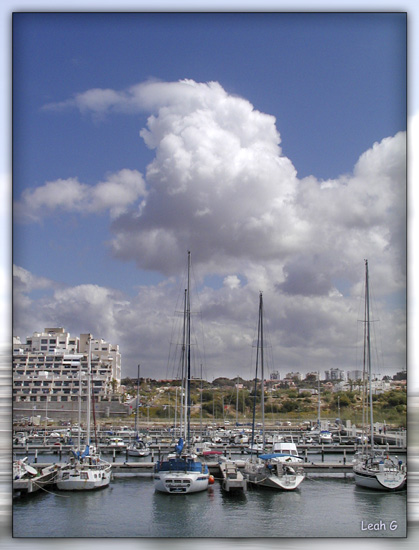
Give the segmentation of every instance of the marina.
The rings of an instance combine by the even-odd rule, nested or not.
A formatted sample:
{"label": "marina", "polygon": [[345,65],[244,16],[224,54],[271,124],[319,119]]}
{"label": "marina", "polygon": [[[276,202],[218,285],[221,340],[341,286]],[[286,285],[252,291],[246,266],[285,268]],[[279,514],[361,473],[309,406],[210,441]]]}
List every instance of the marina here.
{"label": "marina", "polygon": [[[328,443],[321,442],[316,432],[297,422],[279,426],[271,423],[265,426],[266,448],[286,456],[289,466],[301,468],[305,479],[294,491],[275,490],[251,485],[245,473],[245,466],[250,456],[250,427],[241,425],[201,424],[195,421],[191,426],[191,444],[213,480],[204,490],[191,494],[164,494],[155,488],[156,465],[175,450],[180,434],[176,426],[160,423],[136,425],[136,429],[118,424],[96,427],[95,442],[102,458],[110,465],[111,474],[108,486],[92,491],[60,491],[56,482],[58,471],[66,468],[79,433],[78,427],[29,427],[16,429],[13,436],[15,461],[23,461],[37,476],[14,481],[13,518],[13,533],[15,537],[166,537],[177,538],[250,537],[265,538],[290,537],[406,537],[407,491],[381,492],[357,486],[353,477],[354,458],[362,449],[361,430],[349,424],[327,424],[333,439]],[[374,434],[375,447],[406,464],[406,430],[389,430]],[[150,452],[144,456],[131,456],[128,451],[139,438]],[[379,517],[385,527],[379,531],[363,529],[365,522]],[[255,442],[261,437],[260,426],[254,433]],[[51,475],[40,484],[43,473]]]}
{"label": "marina", "polygon": [[[204,537],[242,538],[257,537],[269,538],[286,537],[404,537],[406,533],[406,492],[390,493],[379,493],[357,487],[350,475],[336,474],[332,477],[319,478],[307,471],[307,477],[299,489],[290,493],[286,492],[247,488],[247,490],[233,493],[222,489],[220,478],[205,491],[184,496],[165,494],[155,491],[151,473],[151,462],[136,468],[148,475],[115,475],[108,488],[97,491],[66,493],[52,489],[45,490],[27,498],[15,499],[13,507],[13,528],[15,537],[169,537],[173,538]],[[368,531],[362,529],[362,522],[378,516],[386,526],[386,530]],[[122,473],[131,466],[122,464],[115,467]],[[398,527],[391,531],[390,524]]]}
{"label": "marina", "polygon": [[[235,425],[225,415],[229,406],[221,395],[223,422],[215,422],[214,392],[209,392],[213,402],[213,421],[203,422],[202,390],[192,395],[193,380],[191,365],[190,253],[188,253],[187,283],[184,295],[180,386],[175,387],[175,418],[172,424],[169,407],[166,422],[150,423],[147,408],[147,422],[139,422],[140,392],[140,364],[137,374],[134,427],[96,419],[92,363],[92,336],[82,335],[86,350],[85,395],[82,390],[83,371],[77,362],[79,382],[74,401],[78,403],[78,422],[61,420],[51,427],[45,408],[45,423],[41,428],[41,415],[19,423],[13,434],[13,529],[15,537],[64,537],[68,536],[101,537],[325,537],[406,536],[407,433],[402,423],[387,424],[385,418],[376,423],[365,420],[366,374],[361,399],[362,421],[357,427],[349,417],[330,419],[321,416],[322,393],[319,373],[317,377],[317,398],[309,390],[302,393],[312,409],[313,400],[317,400],[317,419],[305,417],[292,421],[269,420],[265,405],[271,392],[265,383],[263,293],[259,292],[259,313],[254,383],[248,388],[248,409],[252,421],[238,422],[239,383],[236,387]],[[298,398],[298,392],[289,389],[283,404]],[[192,415],[197,394],[201,402]],[[53,514],[54,522],[48,521],[44,514]],[[369,383],[371,412],[373,388]],[[164,392],[165,388],[158,388],[154,396]],[[340,413],[340,395],[336,409]]]}
{"label": "marina", "polygon": [[[340,431],[341,444],[302,443],[304,437],[295,430],[268,430],[268,439],[274,441],[273,434],[286,440],[295,440],[299,455],[304,459],[297,464],[304,470],[305,479],[299,488],[290,492],[251,487],[243,476],[245,463],[248,458],[244,445],[233,443],[238,427],[229,428],[229,437],[211,447],[215,452],[203,458],[214,481],[206,490],[194,494],[178,495],[159,493],[154,486],[154,471],[158,459],[171,450],[177,439],[175,433],[170,440],[166,427],[153,426],[147,431],[143,426],[140,431],[142,439],[150,445],[150,455],[133,457],[126,453],[133,435],[125,436],[123,447],[100,446],[101,456],[111,464],[111,480],[109,486],[95,491],[60,491],[52,478],[34,493],[22,491],[13,501],[13,531],[15,537],[181,537],[264,537],[404,537],[406,533],[406,509],[407,491],[383,493],[356,486],[353,473],[353,458],[358,447],[356,442],[349,443],[353,435]],[[38,472],[58,470],[67,464],[70,446],[33,445],[14,445],[15,456],[28,456],[27,463]],[[389,432],[387,443],[380,446],[392,455],[406,460],[406,447],[401,445],[398,434]],[[380,517],[386,526],[386,531],[363,531],[363,521]],[[233,475],[228,474],[222,465],[229,465]],[[106,441],[106,434],[99,431],[97,436]],[[390,525],[397,525],[397,529],[390,531]],[[203,432],[209,440],[209,429]],[[47,520],[54,513],[54,522]],[[221,426],[219,432],[226,432]],[[213,433],[214,440],[219,436]]]}

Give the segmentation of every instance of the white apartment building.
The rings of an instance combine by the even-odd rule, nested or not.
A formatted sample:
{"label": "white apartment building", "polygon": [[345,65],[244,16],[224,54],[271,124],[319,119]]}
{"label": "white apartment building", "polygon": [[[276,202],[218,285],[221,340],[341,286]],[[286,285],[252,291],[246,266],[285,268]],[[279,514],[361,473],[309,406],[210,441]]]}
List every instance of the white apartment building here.
{"label": "white apartment building", "polygon": [[[34,402],[75,402],[79,400],[81,382],[81,393],[83,402],[87,399],[87,379],[89,340],[91,334],[83,334],[75,338],[61,328],[47,328],[41,333],[36,332],[23,343],[17,338],[13,338],[13,402]],[[91,386],[97,402],[104,401],[112,401],[115,397],[120,385],[121,377],[121,357],[118,346],[114,346],[101,339],[91,338]]]}
{"label": "white apartment building", "polygon": [[338,368],[331,368],[330,370],[326,370],[325,373],[325,379],[328,380],[343,380],[345,379],[345,375],[344,371]]}
{"label": "white apartment building", "polygon": [[363,374],[362,370],[350,370],[352,371],[347,371],[347,379],[350,380],[354,381],[358,380],[362,380],[363,376]]}

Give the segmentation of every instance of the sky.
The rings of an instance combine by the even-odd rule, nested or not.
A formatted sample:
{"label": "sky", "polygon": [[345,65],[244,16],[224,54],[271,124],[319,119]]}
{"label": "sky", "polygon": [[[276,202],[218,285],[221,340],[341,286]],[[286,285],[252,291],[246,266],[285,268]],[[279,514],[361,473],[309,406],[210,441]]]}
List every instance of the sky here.
{"label": "sky", "polygon": [[121,347],[123,376],[134,376],[138,362],[145,377],[164,378],[177,375],[171,357],[183,292],[187,253],[190,249],[193,267],[192,309],[196,320],[197,376],[202,363],[206,380],[222,376],[252,378],[259,291],[263,291],[270,371],[305,373],[333,368],[360,369],[362,337],[364,258],[369,260],[377,349],[376,374],[392,374],[406,367],[406,16],[401,13],[282,13],[274,14],[228,13],[118,13],[15,13],[13,19],[13,334],[22,339],[49,326],[65,327],[73,336],[87,331]]}

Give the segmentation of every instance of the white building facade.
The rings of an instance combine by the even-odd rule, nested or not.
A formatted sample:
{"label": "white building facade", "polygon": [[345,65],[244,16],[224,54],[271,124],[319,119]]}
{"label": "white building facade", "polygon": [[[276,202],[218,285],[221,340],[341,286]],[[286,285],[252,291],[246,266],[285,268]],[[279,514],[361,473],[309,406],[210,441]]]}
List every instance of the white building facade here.
{"label": "white building facade", "polygon": [[93,339],[90,334],[83,334],[75,338],[61,328],[47,328],[41,333],[36,332],[23,343],[17,338],[13,338],[13,402],[30,402],[34,404],[44,402],[60,403],[69,402],[77,402],[81,394],[82,401],[87,401],[87,382],[89,339],[91,337],[91,388],[96,402],[105,401],[111,401],[119,398],[117,393],[121,383],[121,358],[119,347],[110,344],[101,339]]}

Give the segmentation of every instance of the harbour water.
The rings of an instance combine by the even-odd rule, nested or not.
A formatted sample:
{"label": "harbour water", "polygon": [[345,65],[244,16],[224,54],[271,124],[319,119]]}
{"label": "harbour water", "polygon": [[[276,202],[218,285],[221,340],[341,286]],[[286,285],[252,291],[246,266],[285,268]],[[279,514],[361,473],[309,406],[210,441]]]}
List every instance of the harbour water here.
{"label": "harbour water", "polygon": [[187,495],[160,494],[155,491],[151,477],[115,477],[108,488],[97,491],[70,493],[53,490],[39,492],[31,496],[17,499],[13,503],[13,537],[99,537],[188,538],[192,537],[209,538],[254,538],[381,537],[406,537],[406,508],[407,492],[393,493],[371,491],[356,486],[352,477],[307,477],[297,491],[283,492],[249,488],[243,495],[229,495],[224,493],[218,480],[205,492]]}

